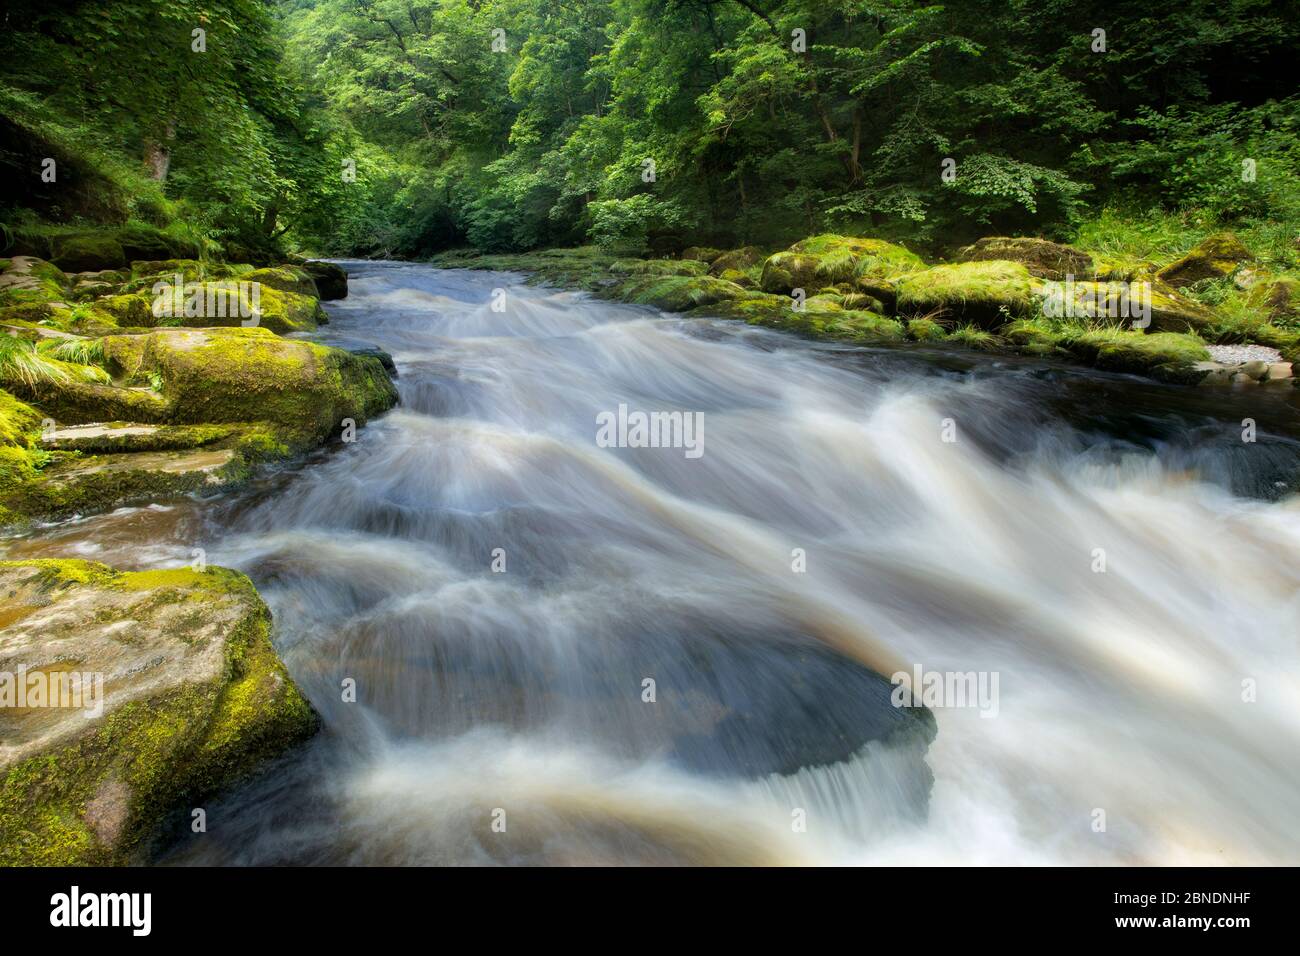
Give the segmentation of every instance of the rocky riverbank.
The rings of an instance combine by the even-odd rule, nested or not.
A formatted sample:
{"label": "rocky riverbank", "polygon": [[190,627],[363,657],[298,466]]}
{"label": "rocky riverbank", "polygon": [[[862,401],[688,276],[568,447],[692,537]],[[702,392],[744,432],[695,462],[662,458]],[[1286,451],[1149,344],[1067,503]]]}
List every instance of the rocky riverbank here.
{"label": "rocky riverbank", "polygon": [[[188,494],[211,494],[244,482],[268,463],[290,459],[341,434],[344,439],[397,401],[388,356],[347,352],[303,338],[326,319],[319,300],[346,296],[346,274],[336,265],[298,261],[269,267],[174,258],[124,260],[123,244],[111,235],[63,237],[46,258],[19,254],[0,260],[0,523],[13,534],[30,525]],[[120,864],[145,860],[164,820],[201,809],[198,802],[313,733],[318,718],[285,671],[271,643],[271,616],[248,578],[228,569],[202,566],[131,574],[83,561],[0,562],[0,864]]]}
{"label": "rocky riverbank", "polygon": [[[1185,384],[1293,383],[1290,364],[1300,358],[1300,283],[1287,274],[1274,274],[1231,234],[1211,235],[1184,256],[1162,263],[1091,251],[1036,238],[988,237],[960,250],[950,261],[930,264],[901,245],[878,239],[828,234],[805,239],[784,250],[685,248],[674,258],[626,258],[590,246],[502,256],[453,251],[435,258],[438,265],[532,272],[535,281],[582,288],[602,296],[688,314],[735,318],[808,336],[872,344],[933,343],[1051,357]],[[1212,356],[1208,345],[1248,344],[1270,349],[1271,362]]]}

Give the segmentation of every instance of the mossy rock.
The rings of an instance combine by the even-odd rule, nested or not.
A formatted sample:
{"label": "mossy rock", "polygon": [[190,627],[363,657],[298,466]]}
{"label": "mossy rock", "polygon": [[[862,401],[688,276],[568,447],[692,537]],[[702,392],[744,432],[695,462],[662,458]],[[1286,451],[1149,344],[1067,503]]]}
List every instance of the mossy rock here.
{"label": "mossy rock", "polygon": [[823,283],[819,280],[818,271],[820,259],[814,255],[791,252],[779,252],[767,258],[764,263],[759,287],[767,294],[790,294],[796,289],[812,290],[820,287]]}
{"label": "mossy rock", "polygon": [[752,294],[744,298],[724,301],[696,310],[691,314],[738,319],[751,324],[775,329],[810,338],[843,340],[866,344],[894,342],[904,338],[903,325],[891,319],[868,311],[831,308],[811,300],[805,301],[803,309],[796,309],[794,301],[787,296]]}
{"label": "mossy rock", "polygon": [[1291,320],[1300,319],[1300,280],[1290,277],[1262,278],[1247,291],[1246,300],[1249,305],[1261,311],[1272,320]]}
{"label": "mossy rock", "polygon": [[1218,233],[1208,237],[1183,257],[1159,270],[1156,276],[1159,280],[1175,288],[1182,288],[1206,279],[1224,278],[1233,274],[1242,264],[1253,261],[1254,257],[1248,248],[1232,233]]}
{"label": "mossy rock", "polygon": [[915,318],[908,321],[906,325],[906,333],[908,338],[919,342],[935,342],[943,340],[946,334],[943,326],[931,319],[923,318]]}
{"label": "mossy rock", "polygon": [[795,243],[791,248],[792,252],[817,256],[819,263],[815,275],[825,283],[848,283],[879,298],[889,298],[893,288],[892,278],[926,267],[922,259],[904,247],[884,240],[831,234],[822,234]]}
{"label": "mossy rock", "polygon": [[8,266],[0,275],[0,307],[39,305],[56,302],[62,302],[69,297],[70,283],[65,273],[55,265],[42,259],[28,256],[13,256],[8,261]]}
{"label": "mossy rock", "polygon": [[805,307],[812,311],[844,311],[843,295],[820,293],[805,300]]}
{"label": "mossy rock", "polygon": [[237,422],[266,420],[318,442],[337,430],[346,417],[360,424],[394,405],[398,395],[380,360],[305,341],[282,338],[263,328],[213,328],[209,329],[161,329],[134,335],[105,336],[101,341],[112,370],[127,383],[158,378],[161,407],[147,418],[136,415],[103,415],[81,421],[122,420],[187,424]]}
{"label": "mossy rock", "polygon": [[119,420],[151,422],[167,421],[171,406],[160,394],[148,387],[128,387],[73,380],[63,382],[43,382],[32,384],[14,381],[7,386],[19,397],[35,406],[44,414],[57,422],[70,424]]}
{"label": "mossy rock", "polygon": [[1018,262],[1025,266],[1031,275],[1046,279],[1063,280],[1069,276],[1080,279],[1087,279],[1093,276],[1094,264],[1092,255],[1074,247],[1039,238],[1025,237],[985,237],[961,249],[955,258],[959,262],[971,262],[997,260]]}
{"label": "mossy rock", "polygon": [[1211,360],[1202,340],[1190,335],[1162,332],[1147,334],[1131,331],[1090,329],[1076,336],[1067,336],[1060,343],[1070,354],[1101,369],[1145,375],[1176,383],[1193,384],[1202,376],[1195,365]]}
{"label": "mossy rock", "polygon": [[708,276],[658,276],[631,280],[620,289],[620,298],[638,304],[651,305],[670,312],[683,312],[695,308],[746,296],[746,290],[731,282]]}
{"label": "mossy rock", "polygon": [[697,260],[706,263],[711,263],[724,253],[725,250],[711,247],[690,246],[682,250],[680,257],[683,260]]}
{"label": "mossy rock", "polygon": [[710,274],[722,277],[725,272],[733,270],[743,273],[760,265],[767,256],[758,246],[746,246],[736,249],[721,253],[710,262],[709,270]]}
{"label": "mossy rock", "polygon": [[1213,311],[1159,281],[1148,279],[1133,283],[1121,282],[1072,281],[1063,283],[1047,280],[1038,291],[1044,316],[1050,319],[1085,320],[1159,332],[1205,331],[1214,325],[1215,317]]}
{"label": "mossy rock", "polygon": [[102,297],[94,301],[92,311],[110,319],[113,325],[131,328],[141,328],[152,327],[157,323],[153,314],[151,301],[142,294],[122,294]]}
{"label": "mossy rock", "polygon": [[899,312],[909,315],[940,314],[950,320],[977,324],[987,328],[1004,323],[1007,318],[1031,313],[1037,306],[1035,295],[1043,283],[1030,275],[1023,263],[992,260],[938,265],[903,275],[897,282],[896,301]]}
{"label": "mossy rock", "polygon": [[32,519],[55,520],[100,512],[128,505],[156,502],[183,495],[218,492],[241,484],[253,475],[250,466],[234,447],[222,448],[127,452],[64,456],[47,464],[33,480],[7,488],[0,497],[0,506],[13,516]]}
{"label": "mossy rock", "polygon": [[293,264],[252,270],[239,276],[239,281],[259,283],[263,287],[304,297],[319,298],[315,281],[305,269]]}
{"label": "mossy rock", "polygon": [[619,259],[610,264],[609,271],[624,275],[646,275],[685,276],[689,277],[702,276],[707,273],[707,264],[701,261],[687,259],[681,260],[655,259]]}
{"label": "mossy rock", "polygon": [[53,263],[66,272],[81,272],[101,270],[114,270],[125,266],[128,260],[121,244],[109,235],[78,235],[56,241]]}
{"label": "mossy rock", "polygon": [[323,301],[343,299],[348,295],[348,273],[340,266],[334,263],[315,260],[305,262],[301,266],[315,281],[319,299]]}
{"label": "mossy rock", "polygon": [[13,667],[102,676],[98,694],[92,679],[79,707],[0,709],[6,746],[0,755],[0,865],[113,865],[145,862],[169,815],[196,805],[312,735],[320,721],[285,670],[271,643],[271,615],[246,576],[221,567],[121,573],[99,563],[73,560],[0,562],[0,640]]}
{"label": "mossy rock", "polygon": [[732,282],[741,287],[747,289],[758,289],[758,283],[747,273],[732,269],[723,270],[718,277],[726,281]]}
{"label": "mossy rock", "polygon": [[219,279],[185,283],[182,287],[172,286],[153,298],[151,305],[153,320],[147,324],[168,327],[211,328],[216,327],[262,327],[279,334],[313,331],[327,319],[316,297],[283,290],[250,278],[255,272],[236,279]]}

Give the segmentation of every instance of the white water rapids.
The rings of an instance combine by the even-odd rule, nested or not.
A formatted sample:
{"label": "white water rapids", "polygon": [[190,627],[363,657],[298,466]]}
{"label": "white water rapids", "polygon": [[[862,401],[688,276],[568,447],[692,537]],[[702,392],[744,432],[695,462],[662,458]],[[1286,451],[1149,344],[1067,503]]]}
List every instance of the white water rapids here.
{"label": "white water rapids", "polygon": [[[179,834],[166,862],[242,863],[1179,864],[1300,863],[1300,459],[1294,389],[1208,393],[1039,363],[924,351],[820,345],[730,322],[688,319],[523,285],[519,276],[354,261],[348,299],[331,304],[326,340],[387,349],[399,367],[402,404],[327,453],[219,503],[179,502],[60,525],[10,549],[11,553],[85,556],[126,567],[189,563],[191,549],[250,573],[275,613],[278,649],[326,725],[315,742],[209,808],[208,834]],[[997,715],[953,706],[932,708],[936,730],[891,706],[885,675],[920,664],[926,671],[997,673]],[[596,417],[619,408],[703,413],[704,449],[598,447]],[[1258,442],[1240,440],[1244,417],[1257,420]],[[492,311],[492,289],[506,288],[506,311]],[[342,701],[343,679],[356,680],[357,703]],[[806,572],[792,571],[793,549],[804,549]]]}

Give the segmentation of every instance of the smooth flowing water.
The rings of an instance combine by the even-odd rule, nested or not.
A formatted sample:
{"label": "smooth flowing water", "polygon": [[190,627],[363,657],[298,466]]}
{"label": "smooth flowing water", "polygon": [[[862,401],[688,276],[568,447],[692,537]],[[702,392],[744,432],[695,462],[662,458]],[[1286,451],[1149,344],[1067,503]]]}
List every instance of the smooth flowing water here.
{"label": "smooth flowing water", "polygon": [[[402,404],[342,444],[223,500],[176,502],[63,524],[9,545],[11,555],[82,555],[126,567],[189,563],[192,547],[252,575],[275,614],[280,653],[325,720],[313,743],[208,809],[208,834],[179,833],[164,863],[1300,863],[1300,504],[1296,390],[1274,386],[1232,392],[1185,389],[1036,362],[910,349],[871,350],[811,343],[731,322],[692,320],[522,285],[520,276],[351,261],[350,297],[331,305],[327,341],[388,349],[398,363]],[[888,674],[914,668],[996,677],[996,697],[978,706],[935,706],[932,722],[890,705]],[[601,447],[596,420],[618,408],[703,414],[702,449]],[[1258,440],[1242,441],[1245,418],[1254,419]],[[493,311],[493,289],[505,289],[505,312]]]}

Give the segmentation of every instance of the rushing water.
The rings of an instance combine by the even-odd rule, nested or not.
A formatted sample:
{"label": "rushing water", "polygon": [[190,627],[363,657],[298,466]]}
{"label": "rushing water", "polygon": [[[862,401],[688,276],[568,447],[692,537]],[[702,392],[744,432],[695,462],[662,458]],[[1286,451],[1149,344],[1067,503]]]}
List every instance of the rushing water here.
{"label": "rushing water", "polygon": [[[278,648],[325,721],[323,734],[260,778],[209,807],[207,835],[178,830],[166,863],[1300,863],[1300,498],[1295,389],[1192,390],[1032,362],[912,349],[874,350],[818,345],[728,322],[691,320],[522,285],[519,276],[359,261],[324,337],[347,347],[373,343],[395,355],[403,404],[343,443],[232,497],[199,503],[186,500],[63,524],[9,545],[11,555],[75,554],[129,567],[188,563],[192,547],[252,575],[276,615]],[[933,723],[891,706],[886,675],[918,664],[928,671],[997,674],[996,707],[935,707]],[[596,416],[619,408],[703,413],[703,455],[674,448],[600,448]],[[1242,442],[1242,419],[1254,418],[1259,440]],[[506,288],[506,311],[492,311],[493,289]],[[356,681],[357,702],[342,700],[344,679]]]}

